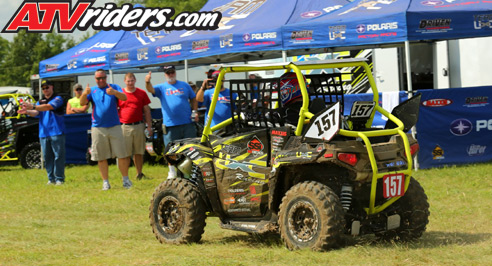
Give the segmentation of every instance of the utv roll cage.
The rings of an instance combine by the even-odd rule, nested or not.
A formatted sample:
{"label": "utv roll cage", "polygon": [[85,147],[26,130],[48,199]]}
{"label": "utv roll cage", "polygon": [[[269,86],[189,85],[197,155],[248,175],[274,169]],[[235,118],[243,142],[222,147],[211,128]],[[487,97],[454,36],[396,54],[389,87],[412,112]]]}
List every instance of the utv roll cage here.
{"label": "utv roll cage", "polygon": [[[383,210],[401,197],[391,198],[379,206],[375,206],[377,181],[392,172],[379,172],[371,143],[370,138],[395,135],[400,135],[404,144],[407,163],[407,169],[399,172],[409,177],[412,175],[413,163],[408,139],[404,131],[404,125],[402,121],[379,106],[379,96],[372,73],[365,59],[345,59],[341,60],[332,60],[291,62],[263,65],[220,65],[220,72],[215,88],[221,88],[223,83],[225,74],[233,72],[246,72],[262,70],[282,70],[295,73],[301,89],[302,99],[302,106],[299,111],[299,115],[294,134],[302,137],[304,127],[319,110],[314,103],[318,102],[324,106],[331,103],[340,102],[341,114],[343,114],[343,89],[341,75],[337,74],[305,75],[306,79],[311,80],[309,87],[305,84],[302,71],[305,70],[354,67],[365,69],[373,95],[374,106],[369,117],[363,121],[346,117],[346,122],[339,130],[338,135],[362,140],[368,152],[373,174],[371,184],[370,202],[368,208],[364,208],[368,214],[374,214]],[[281,110],[279,79],[235,80],[230,80],[231,102],[235,108],[230,119],[211,127],[214,111],[208,111],[208,118],[203,131],[201,142],[206,145],[212,132],[233,124],[234,131],[249,130],[253,127],[270,128],[283,126],[285,122],[277,113]],[[376,111],[388,118],[397,127],[386,129],[372,129],[371,127]],[[216,89],[209,109],[215,110],[220,90]],[[405,178],[405,191],[409,188],[410,178]],[[256,92],[251,88],[252,83],[258,83],[258,88]],[[237,99],[232,99],[232,93],[238,93]],[[253,93],[258,93],[258,99],[253,99]]]}

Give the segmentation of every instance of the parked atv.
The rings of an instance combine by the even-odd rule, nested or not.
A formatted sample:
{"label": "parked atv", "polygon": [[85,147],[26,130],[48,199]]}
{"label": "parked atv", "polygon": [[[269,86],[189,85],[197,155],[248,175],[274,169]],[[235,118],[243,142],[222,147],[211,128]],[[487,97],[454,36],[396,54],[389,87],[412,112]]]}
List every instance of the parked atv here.
{"label": "parked atv", "polygon": [[[310,248],[314,250],[325,250],[339,246],[342,235],[374,234],[382,239],[409,240],[419,238],[426,229],[429,213],[427,197],[419,183],[412,177],[413,159],[419,148],[416,140],[407,132],[417,121],[420,96],[416,96],[399,105],[391,114],[378,105],[378,93],[370,69],[364,60],[349,59],[317,62],[296,62],[268,65],[240,65],[222,66],[216,88],[220,88],[225,73],[270,70],[284,70],[291,73],[291,81],[281,78],[253,80],[259,86],[253,90],[252,80],[229,80],[229,90],[239,96],[230,102],[234,107],[231,118],[211,128],[210,126],[219,91],[215,91],[208,118],[201,138],[175,141],[166,147],[165,159],[178,168],[178,178],[168,179],[160,184],[153,194],[150,207],[150,222],[156,238],[163,243],[182,243],[199,242],[204,231],[206,216],[219,216],[223,228],[253,233],[278,232],[289,249]],[[365,70],[374,94],[373,101],[352,103],[351,114],[344,116],[344,92],[341,74],[302,75],[301,71],[306,70],[357,67]],[[299,88],[303,99],[297,102],[298,109],[281,103]],[[376,112],[386,116],[389,121],[384,129],[371,127]],[[231,131],[219,137],[211,133],[230,125]],[[296,118],[292,120],[293,109]]]}
{"label": "parked atv", "polygon": [[1,114],[0,123],[0,162],[5,163],[14,162],[20,162],[23,168],[29,169],[36,168],[41,168],[41,151],[38,134],[38,119],[16,113],[19,107],[24,101],[36,102],[31,95],[25,94],[4,94],[0,96],[0,110]]}

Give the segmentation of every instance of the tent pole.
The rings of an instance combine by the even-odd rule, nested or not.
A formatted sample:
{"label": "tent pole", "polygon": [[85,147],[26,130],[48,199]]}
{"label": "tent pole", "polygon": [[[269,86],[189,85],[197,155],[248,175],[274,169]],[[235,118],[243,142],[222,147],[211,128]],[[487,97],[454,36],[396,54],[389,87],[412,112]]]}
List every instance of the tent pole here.
{"label": "tent pole", "polygon": [[185,76],[185,82],[188,82],[189,81],[188,74],[188,60],[186,59],[184,60]]}
{"label": "tent pole", "polygon": [[[407,79],[408,96],[410,99],[413,95],[411,73],[410,54],[409,41],[405,41],[405,59]],[[418,159],[418,155],[416,155],[414,159],[414,165],[415,171],[419,169]],[[416,138],[417,129],[416,131],[416,126],[413,126],[411,130],[412,137]]]}
{"label": "tent pole", "polygon": [[113,71],[110,69],[109,68],[110,79],[110,83],[114,83]]}
{"label": "tent pole", "polygon": [[284,63],[287,62],[287,52],[283,50],[282,51],[282,58]]}
{"label": "tent pole", "polygon": [[413,95],[412,82],[411,77],[411,73],[410,54],[409,41],[405,41],[405,53],[406,71],[407,85],[409,96],[410,97],[414,96]]}

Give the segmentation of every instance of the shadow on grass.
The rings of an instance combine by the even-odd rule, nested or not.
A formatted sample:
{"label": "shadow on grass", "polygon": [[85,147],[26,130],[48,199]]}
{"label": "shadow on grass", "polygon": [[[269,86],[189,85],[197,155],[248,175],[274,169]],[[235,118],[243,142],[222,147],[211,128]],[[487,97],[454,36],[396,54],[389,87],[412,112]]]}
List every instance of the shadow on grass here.
{"label": "shadow on grass", "polygon": [[210,244],[223,243],[221,244],[240,243],[244,243],[249,246],[254,247],[268,247],[283,246],[283,243],[281,239],[279,234],[271,233],[265,234],[245,234],[229,236],[221,238],[216,240],[210,241],[205,241],[204,243]]}
{"label": "shadow on grass", "polygon": [[460,245],[465,246],[487,241],[492,238],[492,234],[486,233],[473,233],[453,232],[432,231],[428,232],[425,232],[422,237],[413,241],[405,242],[384,241],[380,240],[373,236],[365,236],[347,240],[346,246],[367,246],[392,247],[396,245],[400,246],[401,245],[411,249],[430,248],[436,248],[451,245]]}
{"label": "shadow on grass", "polygon": [[[492,238],[492,234],[486,233],[479,234],[455,232],[432,231],[430,232],[426,232],[421,238],[414,241],[406,242],[383,241],[378,239],[374,236],[370,235],[354,238],[346,236],[342,242],[340,247],[341,249],[353,246],[375,246],[384,248],[388,247],[403,246],[410,249],[433,248],[437,248],[450,245],[456,245],[465,246],[487,241]],[[251,247],[279,247],[284,245],[279,235],[272,233],[270,234],[259,234],[237,235],[225,237],[215,240],[202,242],[205,244],[215,244],[220,243],[224,244],[237,243],[243,243]]]}

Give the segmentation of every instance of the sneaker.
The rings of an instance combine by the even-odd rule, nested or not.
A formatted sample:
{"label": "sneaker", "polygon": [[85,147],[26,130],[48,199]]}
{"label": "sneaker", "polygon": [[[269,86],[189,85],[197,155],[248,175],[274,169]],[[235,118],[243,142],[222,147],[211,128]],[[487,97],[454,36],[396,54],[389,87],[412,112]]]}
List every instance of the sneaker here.
{"label": "sneaker", "polygon": [[109,183],[110,182],[103,182],[103,186],[102,190],[105,191],[110,189],[111,187]]}
{"label": "sneaker", "polygon": [[123,187],[126,187],[124,188],[130,189],[132,186],[132,182],[128,179],[124,179],[123,182]]}
{"label": "sneaker", "polygon": [[56,185],[59,186],[64,184],[64,181],[56,181]]}
{"label": "sneaker", "polygon": [[137,173],[136,179],[139,180],[143,179],[144,178],[148,178],[144,175],[146,174],[140,173],[138,175]]}
{"label": "sneaker", "polygon": [[47,185],[54,185],[55,183],[56,182],[49,181],[48,180]]}

